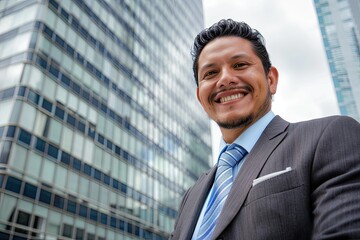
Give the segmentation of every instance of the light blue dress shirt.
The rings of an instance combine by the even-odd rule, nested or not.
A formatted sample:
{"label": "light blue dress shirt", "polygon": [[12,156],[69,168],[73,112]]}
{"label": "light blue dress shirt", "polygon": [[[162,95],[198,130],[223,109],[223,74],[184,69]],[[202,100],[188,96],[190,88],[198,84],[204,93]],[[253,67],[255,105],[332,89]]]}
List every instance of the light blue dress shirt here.
{"label": "light blue dress shirt", "polygon": [[[257,121],[241,134],[234,142],[246,149],[249,154],[250,152],[257,141],[260,137],[264,130],[271,121],[276,115],[271,111],[270,111]],[[197,235],[201,225],[208,202],[212,193],[214,189],[212,187],[202,208],[202,210],[199,216],[195,230],[193,235],[192,240],[197,240]],[[233,171],[233,178],[235,179],[242,165],[247,157],[246,157],[236,165],[234,166]],[[225,148],[228,144],[221,138],[220,143],[220,150],[219,157]]]}

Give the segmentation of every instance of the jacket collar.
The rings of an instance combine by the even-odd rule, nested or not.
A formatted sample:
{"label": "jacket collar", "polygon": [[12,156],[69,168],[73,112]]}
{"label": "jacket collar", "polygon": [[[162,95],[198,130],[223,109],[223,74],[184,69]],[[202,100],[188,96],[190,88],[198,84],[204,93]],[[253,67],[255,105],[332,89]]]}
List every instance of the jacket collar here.
{"label": "jacket collar", "polygon": [[276,116],[268,125],[250,153],[248,155],[246,160],[240,170],[233,184],[236,188],[231,190],[216,225],[212,238],[216,239],[221,233],[227,227],[243,205],[246,198],[252,186],[252,181],[257,178],[261,170],[269,157],[274,150],[285,137],[287,133],[286,129],[290,124],[280,117]]}

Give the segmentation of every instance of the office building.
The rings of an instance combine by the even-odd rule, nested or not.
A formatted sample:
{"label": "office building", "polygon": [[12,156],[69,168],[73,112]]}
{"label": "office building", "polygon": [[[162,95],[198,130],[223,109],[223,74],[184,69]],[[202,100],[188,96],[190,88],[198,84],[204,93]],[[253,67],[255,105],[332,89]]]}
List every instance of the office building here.
{"label": "office building", "polygon": [[341,114],[351,116],[360,122],[360,16],[360,2],[356,0],[314,0],[316,10],[329,66],[335,89],[338,103]]}
{"label": "office building", "polygon": [[181,199],[185,191],[212,163],[211,151],[210,122],[196,99],[196,87],[192,73],[191,45],[194,37],[203,26],[202,0],[169,1],[125,0],[5,0],[0,3],[0,239],[157,239],[167,239],[173,227]]}

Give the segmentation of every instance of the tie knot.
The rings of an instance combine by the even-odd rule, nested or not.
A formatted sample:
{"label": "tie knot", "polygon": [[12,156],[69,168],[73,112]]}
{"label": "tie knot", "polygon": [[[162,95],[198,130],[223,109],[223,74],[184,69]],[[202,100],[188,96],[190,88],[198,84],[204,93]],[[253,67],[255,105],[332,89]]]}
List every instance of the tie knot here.
{"label": "tie knot", "polygon": [[235,143],[229,145],[224,152],[220,155],[219,162],[219,167],[222,166],[232,167],[236,165],[247,153],[247,152],[244,148],[240,146]]}

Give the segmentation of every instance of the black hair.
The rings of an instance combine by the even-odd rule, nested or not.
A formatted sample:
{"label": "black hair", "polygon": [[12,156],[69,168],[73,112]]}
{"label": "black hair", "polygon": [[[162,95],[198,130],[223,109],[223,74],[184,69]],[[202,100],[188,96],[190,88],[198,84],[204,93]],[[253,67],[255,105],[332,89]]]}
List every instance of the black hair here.
{"label": "black hair", "polygon": [[191,54],[193,58],[193,68],[194,78],[198,87],[198,62],[199,56],[206,45],[213,40],[220,37],[227,36],[237,36],[248,40],[252,43],[253,49],[255,53],[260,59],[263,65],[266,74],[268,74],[271,67],[271,64],[269,56],[265,46],[265,40],[263,36],[257,30],[252,28],[244,22],[238,22],[231,19],[223,19],[218,22],[214,24],[210,27],[203,30],[196,36],[192,49]]}

